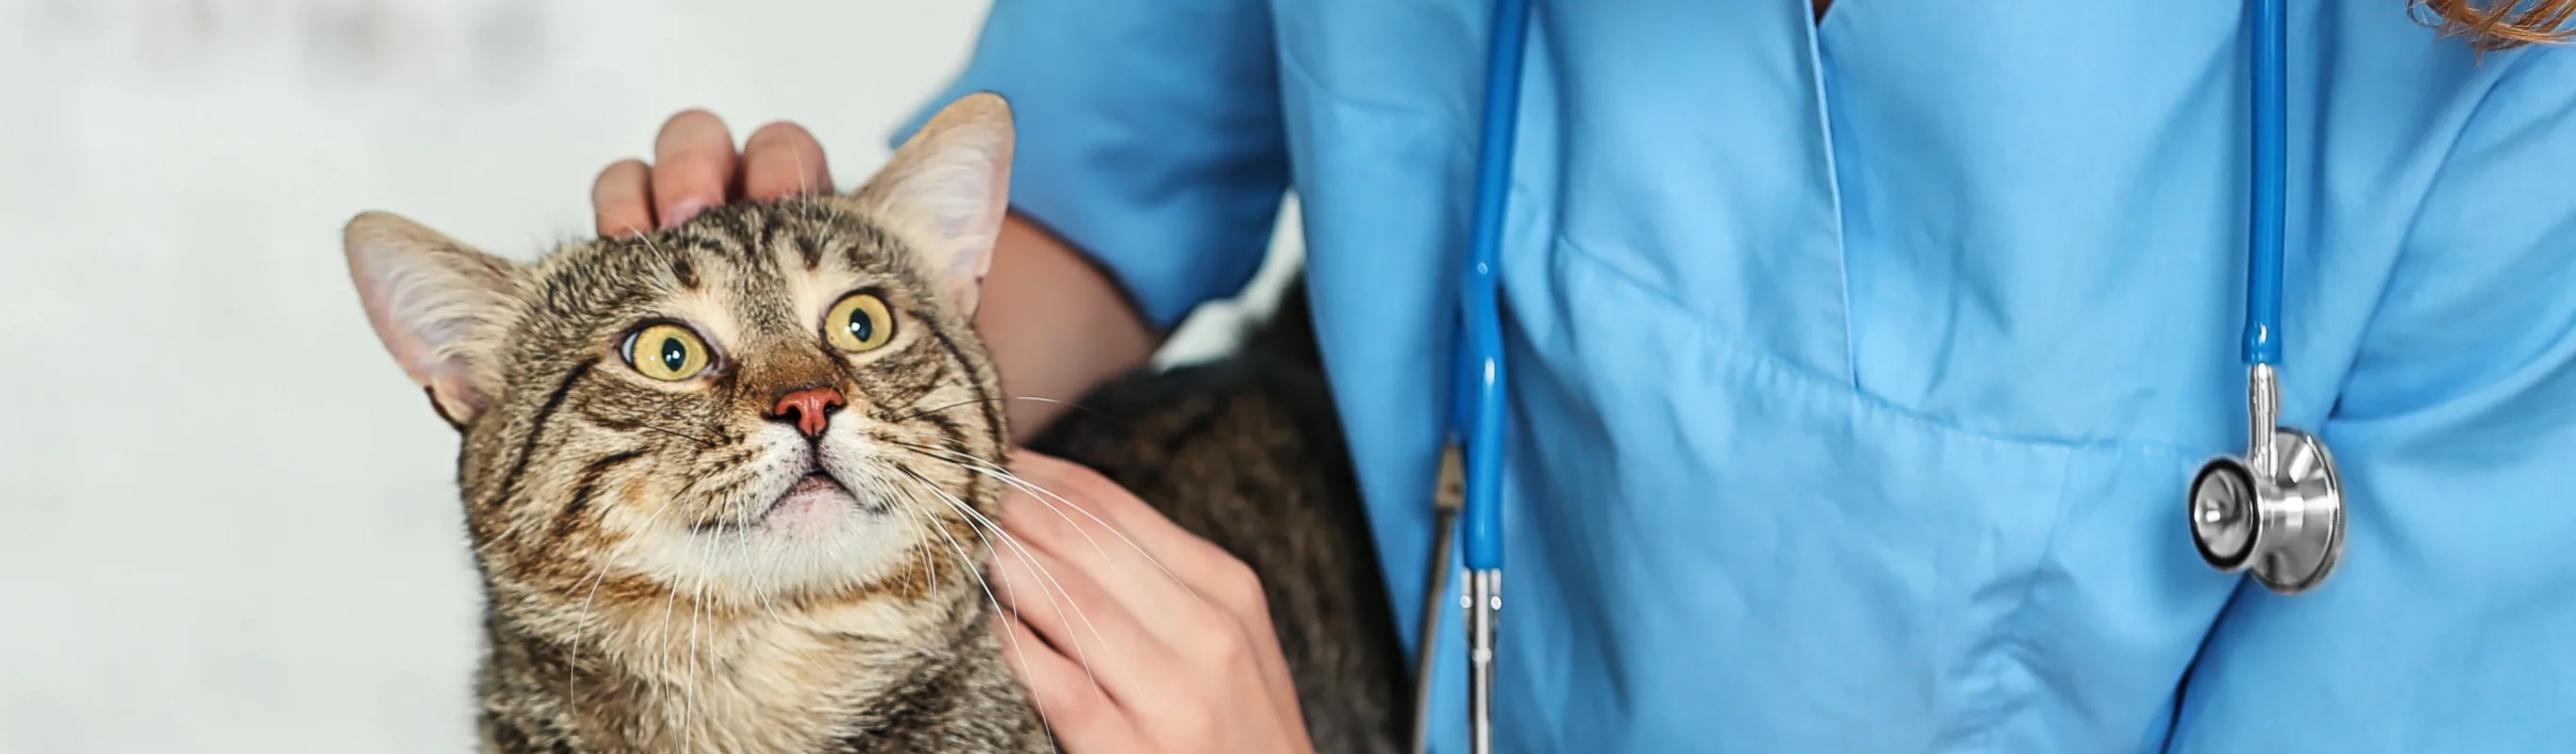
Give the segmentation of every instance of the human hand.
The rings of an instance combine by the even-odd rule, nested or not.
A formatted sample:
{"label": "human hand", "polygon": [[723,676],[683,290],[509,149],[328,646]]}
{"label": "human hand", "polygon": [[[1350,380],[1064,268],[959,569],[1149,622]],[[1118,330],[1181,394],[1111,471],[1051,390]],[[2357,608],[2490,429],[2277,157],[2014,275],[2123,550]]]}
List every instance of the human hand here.
{"label": "human hand", "polygon": [[1015,449],[1012,472],[1046,495],[1007,492],[999,512],[1000,526],[1021,545],[997,544],[991,579],[1006,610],[1003,655],[1040,706],[1061,747],[1070,752],[1227,752],[1305,754],[1313,750],[1258,579],[1249,567],[1219,547],[1188,533],[1113,482],[1074,463]]}
{"label": "human hand", "polygon": [[830,192],[834,189],[820,144],[806,129],[789,122],[773,122],[753,132],[738,154],[724,121],[709,112],[693,109],[671,116],[657,136],[653,163],[629,158],[606,167],[597,177],[592,194],[597,232],[604,237],[631,235],[681,224],[702,211],[739,199],[772,200],[801,194]]}

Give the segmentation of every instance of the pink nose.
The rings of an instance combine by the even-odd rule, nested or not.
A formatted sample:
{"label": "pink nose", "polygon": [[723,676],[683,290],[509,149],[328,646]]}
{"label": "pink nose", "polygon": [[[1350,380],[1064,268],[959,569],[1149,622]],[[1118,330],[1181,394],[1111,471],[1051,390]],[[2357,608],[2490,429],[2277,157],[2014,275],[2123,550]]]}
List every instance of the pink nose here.
{"label": "pink nose", "polygon": [[818,436],[828,427],[829,415],[844,404],[843,396],[837,389],[827,387],[793,390],[781,397],[768,417],[774,420],[792,421],[803,434],[809,438]]}

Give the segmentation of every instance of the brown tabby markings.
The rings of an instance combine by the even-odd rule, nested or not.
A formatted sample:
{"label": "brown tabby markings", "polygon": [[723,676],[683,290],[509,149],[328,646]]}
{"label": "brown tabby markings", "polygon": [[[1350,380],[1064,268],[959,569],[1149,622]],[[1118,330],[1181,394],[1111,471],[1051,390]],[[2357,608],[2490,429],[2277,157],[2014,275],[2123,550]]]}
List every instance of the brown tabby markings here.
{"label": "brown tabby markings", "polygon": [[[492,652],[483,683],[487,747],[504,751],[833,750],[1045,750],[1047,741],[1000,659],[973,576],[987,546],[967,515],[940,501],[948,494],[990,517],[1000,484],[932,454],[905,450],[914,443],[1001,464],[1005,437],[995,375],[962,317],[937,302],[902,243],[832,198],[729,206],[662,234],[577,245],[513,274],[518,307],[503,338],[505,386],[486,413],[467,424],[460,473],[470,528],[493,601],[488,621]],[[696,536],[745,538],[746,511],[713,503],[749,485],[760,448],[744,442],[783,389],[814,384],[839,386],[851,403],[834,422],[862,421],[876,478],[854,490],[883,514],[872,525],[919,523],[915,544],[869,578],[796,585],[773,594],[709,587],[703,574],[655,574],[614,563],[620,548],[686,523]],[[617,350],[634,323],[669,318],[682,311],[716,351],[721,373],[704,392],[676,391],[629,375]],[[895,342],[877,351],[843,359],[820,345],[813,313],[791,309],[797,290],[843,285],[880,292],[897,313]]]}
{"label": "brown tabby markings", "polygon": [[[684,479],[716,479],[754,457],[720,416],[693,415],[665,396],[587,387],[620,362],[569,345],[532,337],[516,351],[530,366],[517,367],[509,400],[527,420],[476,422],[468,447],[519,448],[519,453],[468,453],[469,469],[507,465],[501,489],[529,472],[531,458],[580,457],[529,477],[534,490],[563,490],[539,528],[509,519],[505,497],[475,516],[477,542],[511,542],[512,532],[543,531],[525,550],[484,546],[493,588],[493,655],[484,679],[488,739],[497,751],[755,750],[760,751],[1043,751],[1052,748],[1028,703],[998,662],[1004,648],[987,629],[991,608],[964,562],[981,563],[991,543],[963,513],[898,493],[934,526],[890,573],[834,590],[789,593],[754,604],[584,565],[632,535],[605,524],[619,503],[657,499],[653,480],[626,469],[681,455]],[[1321,752],[1395,752],[1402,731],[1405,673],[1367,529],[1301,308],[1288,310],[1252,351],[1213,365],[1121,378],[1088,397],[1036,446],[1100,469],[1190,529],[1234,553],[1259,572],[1314,740]],[[885,290],[912,317],[903,356],[840,370],[867,406],[871,435],[892,449],[914,442],[1000,464],[1005,437],[995,377],[974,333],[883,260],[904,258],[899,244],[827,199],[729,207],[664,235],[572,248],[538,268],[565,281],[538,287],[524,333],[584,332],[583,316],[614,322],[632,301],[685,294],[708,279],[753,301],[779,300],[780,252],[872,270],[897,280]],[[943,489],[990,517],[1000,484],[929,453],[889,453],[887,484]],[[926,626],[887,646],[810,626],[875,607],[874,619]],[[801,326],[778,312],[742,305],[741,319]],[[651,285],[663,269],[677,288]],[[639,673],[602,657],[644,664]]]}
{"label": "brown tabby markings", "polygon": [[[345,233],[351,271],[375,333],[440,414],[462,432],[458,485],[489,602],[481,683],[483,749],[496,752],[1034,752],[1053,746],[1005,664],[979,569],[1002,533],[992,528],[1007,440],[994,370],[969,324],[1007,198],[1012,132],[1007,104],[986,92],[952,102],[856,194],[720,207],[670,231],[574,245],[527,266],[485,255],[398,216],[362,213]],[[1258,574],[1315,743],[1325,752],[1393,752],[1403,670],[1356,493],[1302,310],[1292,310],[1253,351],[1214,367],[1127,376],[1096,393],[1040,445],[1104,471],[1186,527],[1234,553]],[[884,306],[879,327],[843,332],[830,322],[841,301]],[[704,342],[679,361],[653,359],[691,336]],[[649,327],[658,334],[637,360],[626,353]]]}

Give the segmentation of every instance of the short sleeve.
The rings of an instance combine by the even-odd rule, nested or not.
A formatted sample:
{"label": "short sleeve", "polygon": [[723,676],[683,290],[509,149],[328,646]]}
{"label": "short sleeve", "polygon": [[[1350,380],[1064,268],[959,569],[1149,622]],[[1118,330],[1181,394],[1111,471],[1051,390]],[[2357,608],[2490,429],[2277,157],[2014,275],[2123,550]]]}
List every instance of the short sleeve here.
{"label": "short sleeve", "polygon": [[898,145],[943,105],[973,91],[994,91],[1010,101],[1018,130],[1011,191],[1014,212],[1047,228],[1103,265],[1125,286],[1153,327],[1166,330],[1199,304],[1237,293],[1259,269],[1289,180],[1268,3],[1245,0],[996,0],[964,72],[892,136]]}
{"label": "short sleeve", "polygon": [[2189,678],[2169,746],[2174,751],[2564,751],[2576,735],[2576,57],[2541,47],[2513,59],[2460,133],[2409,231],[2332,417],[2322,427],[2346,482],[2350,530],[2341,570],[2319,590],[2283,599],[2248,585],[2225,614]]}

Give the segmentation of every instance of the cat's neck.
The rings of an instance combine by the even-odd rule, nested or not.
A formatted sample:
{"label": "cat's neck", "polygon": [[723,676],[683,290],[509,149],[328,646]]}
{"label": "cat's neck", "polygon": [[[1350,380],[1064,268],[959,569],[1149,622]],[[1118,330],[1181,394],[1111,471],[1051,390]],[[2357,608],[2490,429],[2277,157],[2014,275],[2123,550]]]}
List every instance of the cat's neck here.
{"label": "cat's neck", "polygon": [[1039,722],[998,653],[987,610],[972,601],[947,611],[928,641],[889,642],[836,630],[831,619],[746,615],[720,619],[674,607],[667,621],[622,621],[626,630],[580,644],[498,618],[489,623],[490,649],[483,680],[485,746],[488,751],[662,752],[667,751],[784,752],[861,751],[1051,751]]}

